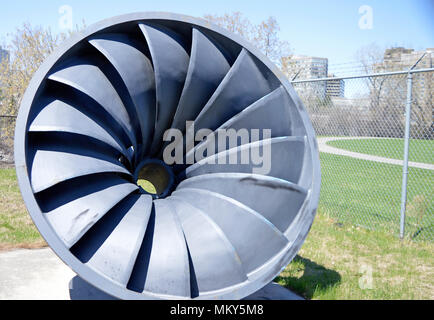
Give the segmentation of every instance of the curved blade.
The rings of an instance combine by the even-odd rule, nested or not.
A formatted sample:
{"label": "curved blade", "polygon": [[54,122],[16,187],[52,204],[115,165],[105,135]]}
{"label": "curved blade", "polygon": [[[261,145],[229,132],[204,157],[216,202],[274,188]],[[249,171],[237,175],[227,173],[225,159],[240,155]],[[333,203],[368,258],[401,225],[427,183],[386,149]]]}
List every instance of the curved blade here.
{"label": "curved blade", "polygon": [[178,104],[186,76],[189,62],[189,56],[185,49],[181,39],[172,31],[163,27],[144,24],[139,24],[140,28],[145,36],[152,58],[155,74],[157,107],[155,131],[151,147],[151,153],[154,154],[158,152],[162,144],[164,131],[170,126]]}
{"label": "curved blade", "polygon": [[178,185],[177,190],[181,190],[185,188],[193,188],[212,191],[233,199],[238,201],[257,212],[279,229],[283,233],[285,232],[299,211],[307,195],[307,190],[297,185],[287,181],[275,178],[260,175],[241,173],[215,173],[194,177],[183,181]]}
{"label": "curved blade", "polygon": [[[267,129],[271,129],[271,137],[291,136],[292,132],[290,124],[294,121],[290,111],[292,105],[284,88],[280,86],[269,94],[258,100],[224,123],[217,129],[232,129],[236,130],[245,129],[257,129],[262,130]],[[213,148],[215,153],[219,152],[217,143],[210,147],[211,141],[218,141],[218,131],[214,131],[213,134],[215,140],[207,139],[197,145],[187,153],[186,158],[191,158],[195,151],[200,149],[205,150],[209,148]],[[243,140],[236,140],[236,146],[240,146]]]}
{"label": "curved blade", "polygon": [[68,248],[72,247],[98,220],[120,201],[138,188],[135,184],[125,182],[110,186],[104,188],[65,204],[45,214],[47,219],[56,231],[59,236]]}
{"label": "curved blade", "polygon": [[219,129],[226,129],[231,128],[238,130],[243,128],[252,129],[271,129],[271,137],[288,136],[292,136],[291,127],[291,119],[290,110],[292,105],[284,88],[281,86],[255,102],[220,126]]}
{"label": "curved blade", "polygon": [[129,171],[124,168],[121,164],[117,164],[109,159],[97,158],[90,156],[76,154],[64,152],[45,150],[37,150],[35,154],[31,168],[31,182],[33,190],[36,193],[46,189],[60,182],[70,179],[90,174],[105,172],[117,172],[130,175]]}
{"label": "curved blade", "polygon": [[[257,141],[224,151],[201,160],[188,168],[180,174],[180,177],[191,177],[204,174],[223,172],[256,173],[274,177],[296,183],[298,183],[303,162],[306,142],[305,137],[278,137],[265,140]],[[260,153],[264,156],[261,158],[257,157]],[[236,160],[231,163],[231,158]]]}
{"label": "curved blade", "polygon": [[183,188],[174,192],[172,196],[177,196],[202,211],[214,221],[219,227],[233,246],[240,257],[244,270],[249,273],[266,263],[269,259],[280,252],[286,245],[288,241],[282,233],[272,224],[262,216],[255,211],[235,200],[225,196],[207,190],[203,190],[188,188]]}
{"label": "curved blade", "polygon": [[144,290],[149,292],[173,296],[190,297],[190,275],[187,249],[184,237],[179,220],[175,213],[166,200],[154,200],[155,220],[152,239],[149,239],[151,248],[149,259],[146,272],[146,279],[144,285]]}
{"label": "curved blade", "polygon": [[143,155],[150,145],[154,128],[156,103],[155,100],[155,84],[154,73],[151,61],[138,49],[133,41],[127,36],[120,34],[106,34],[92,39],[88,41],[102,53],[103,53],[115,68],[121,77],[134,104],[139,123],[141,128],[142,152]]}
{"label": "curved blade", "polygon": [[100,69],[95,65],[84,62],[68,66],[52,74],[48,78],[51,80],[63,83],[72,87],[84,93],[99,104],[120,124],[127,134],[130,139],[132,144],[136,146],[133,127],[128,114],[118,94],[113,86]]}
{"label": "curved blade", "polygon": [[129,280],[146,230],[152,207],[152,197],[149,195],[140,195],[132,206],[123,217],[119,223],[88,262],[87,264],[96,269],[115,281],[126,287]]}
{"label": "curved blade", "polygon": [[193,121],[199,113],[216,89],[231,67],[222,52],[212,40],[194,27],[192,30],[192,45],[190,61],[188,70],[184,86],[176,112],[171,127],[184,131],[186,121]]}
{"label": "curved blade", "polygon": [[97,139],[111,146],[128,157],[128,153],[120,141],[108,132],[95,121],[72,106],[60,100],[54,100],[41,110],[41,111],[32,122],[29,128],[29,132],[66,132],[84,135]]}
{"label": "curved blade", "polygon": [[249,53],[244,48],[235,62],[215,92],[195,120],[195,129],[207,128],[213,130],[254,102],[271,92],[274,88],[270,88],[270,82],[258,67]]}
{"label": "curved blade", "polygon": [[181,197],[176,196],[172,196],[168,198],[180,219],[188,247],[191,258],[191,266],[195,279],[192,279],[192,284],[197,286],[197,295],[235,285],[242,283],[248,279],[246,275],[237,252],[220,228],[205,214],[198,209],[188,203]]}

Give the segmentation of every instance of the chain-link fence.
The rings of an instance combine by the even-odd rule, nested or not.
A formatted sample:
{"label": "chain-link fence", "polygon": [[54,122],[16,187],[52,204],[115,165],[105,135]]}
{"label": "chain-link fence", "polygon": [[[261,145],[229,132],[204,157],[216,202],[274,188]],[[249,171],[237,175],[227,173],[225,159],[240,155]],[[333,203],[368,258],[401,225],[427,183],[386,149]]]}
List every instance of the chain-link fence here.
{"label": "chain-link fence", "polygon": [[[405,214],[405,236],[413,239],[424,240],[434,240],[434,134],[433,121],[434,69],[423,71],[419,70],[412,72],[395,72],[365,76],[303,80],[293,81],[293,85],[307,108],[318,138],[322,171],[322,182],[320,210],[339,219],[372,229],[384,229],[399,235],[401,214]],[[409,121],[408,169],[407,182],[405,183],[406,171],[404,167],[405,157],[406,107],[411,109]]]}

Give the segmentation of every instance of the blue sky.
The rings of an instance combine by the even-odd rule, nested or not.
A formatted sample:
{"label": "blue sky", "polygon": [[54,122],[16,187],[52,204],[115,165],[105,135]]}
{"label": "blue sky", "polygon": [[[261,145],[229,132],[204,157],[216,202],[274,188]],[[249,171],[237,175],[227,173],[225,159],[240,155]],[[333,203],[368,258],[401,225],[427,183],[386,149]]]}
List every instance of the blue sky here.
{"label": "blue sky", "polygon": [[[360,47],[374,42],[381,46],[403,46],[419,49],[434,47],[434,0],[428,0],[323,0],[270,0],[266,1],[244,0],[140,0],[85,0],[60,0],[29,1],[13,0],[4,4],[0,15],[0,40],[7,41],[7,35],[24,22],[29,22],[35,25],[50,26],[54,32],[59,32],[59,7],[66,4],[72,7],[73,23],[79,23],[84,19],[87,25],[112,16],[137,11],[164,11],[187,14],[193,16],[202,16],[207,13],[221,14],[227,12],[240,11],[255,24],[270,16],[274,16],[280,24],[281,30],[280,37],[289,42],[294,53],[328,57],[330,65],[340,66],[342,63],[351,65],[355,58],[355,53]],[[359,29],[360,9],[363,4],[372,7],[372,29]]]}

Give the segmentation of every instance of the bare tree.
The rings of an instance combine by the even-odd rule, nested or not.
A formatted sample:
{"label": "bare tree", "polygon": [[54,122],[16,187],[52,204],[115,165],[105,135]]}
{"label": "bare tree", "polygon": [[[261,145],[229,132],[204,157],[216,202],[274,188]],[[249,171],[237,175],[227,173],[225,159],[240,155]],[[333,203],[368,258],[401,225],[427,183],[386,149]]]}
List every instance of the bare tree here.
{"label": "bare tree", "polygon": [[[371,126],[375,136],[389,136],[398,137],[402,135],[403,129],[402,115],[403,115],[405,96],[405,77],[399,75],[397,76],[366,77],[366,82],[369,92],[370,107],[369,109]],[[388,67],[384,61],[384,56],[385,48],[380,47],[373,43],[358,49],[356,56],[365,74],[378,73],[389,71]]]}
{"label": "bare tree", "polygon": [[228,30],[241,36],[252,43],[265,55],[278,65],[280,65],[281,57],[289,55],[290,51],[288,42],[280,40],[279,35],[280,28],[277,21],[274,17],[270,17],[256,25],[253,24],[239,12],[235,12],[231,13],[227,13],[223,15],[216,15],[208,14],[204,16],[204,18]]}
{"label": "bare tree", "polygon": [[1,101],[0,108],[0,114],[14,115],[16,114],[24,92],[27,87],[30,80],[35,72],[47,56],[65,39],[75,32],[84,27],[84,21],[82,27],[77,26],[75,30],[67,33],[53,34],[49,28],[45,28],[38,26],[34,27],[28,23],[25,23],[16,29],[15,33],[11,34],[11,40],[9,44],[6,48],[8,51],[8,57],[0,62],[0,97]]}
{"label": "bare tree", "polygon": [[53,34],[49,28],[38,27],[34,27],[28,23],[24,23],[21,27],[18,27],[14,33],[10,35],[11,39],[6,48],[8,52],[6,56],[0,62],[0,159],[6,154],[11,153],[11,146],[13,143],[13,135],[15,124],[15,118],[24,93],[32,77],[43,61],[61,42],[74,33],[85,26],[84,21],[81,27],[77,26],[75,30],[67,33]]}
{"label": "bare tree", "polygon": [[355,57],[360,64],[363,71],[367,74],[376,72],[380,72],[380,69],[385,66],[383,65],[385,48],[381,47],[375,43],[370,43],[370,44],[363,46],[356,52]]}
{"label": "bare tree", "polygon": [[212,14],[205,14],[204,17],[205,19],[210,21],[234,33],[239,35],[247,40],[251,41],[253,39],[254,27],[250,21],[247,18],[243,17],[242,13],[238,12],[234,12],[232,13],[226,13],[222,15]]}
{"label": "bare tree", "polygon": [[274,17],[269,17],[268,19],[263,21],[255,27],[255,32],[254,36],[253,41],[260,50],[268,57],[275,62],[280,63],[281,57],[286,56],[290,53],[289,42],[280,40],[279,35],[280,27],[277,21]]}
{"label": "bare tree", "polygon": [[2,97],[1,114],[16,114],[22,96],[32,76],[44,59],[55,47],[58,41],[57,37],[53,35],[49,29],[44,30],[40,27],[33,28],[30,24],[25,24],[21,27],[16,29],[16,31],[12,36],[11,43],[7,46],[8,52],[8,58],[1,61],[0,69],[1,99]]}

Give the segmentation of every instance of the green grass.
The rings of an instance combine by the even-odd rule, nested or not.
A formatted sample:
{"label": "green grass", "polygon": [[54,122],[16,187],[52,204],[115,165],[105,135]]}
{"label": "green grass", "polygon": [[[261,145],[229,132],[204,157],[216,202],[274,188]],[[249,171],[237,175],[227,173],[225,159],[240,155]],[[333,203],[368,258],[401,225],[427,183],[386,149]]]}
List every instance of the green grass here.
{"label": "green grass", "polygon": [[[401,193],[402,166],[367,161],[338,155],[320,153],[322,176],[320,205],[324,212],[343,221],[353,222],[354,224],[379,229],[396,234],[399,230],[399,224]],[[434,171],[415,168],[409,168],[408,182],[406,227],[408,235],[419,240],[423,239],[434,240]]]}
{"label": "green grass", "polygon": [[[380,139],[359,139],[341,140],[331,141],[327,143],[328,145],[347,150],[362,153],[396,159],[403,159],[404,149],[404,139],[388,139],[382,138]],[[434,164],[434,140],[418,140],[412,139],[409,143],[409,161]]]}
{"label": "green grass", "polygon": [[[338,223],[335,219],[330,217],[320,209],[305,243],[297,256],[274,281],[290,289],[308,299],[434,299],[434,244],[430,242],[401,241],[392,235],[379,231],[372,231],[345,223]],[[371,271],[372,282],[366,281]]]}
{"label": "green grass", "polygon": [[[434,242],[425,240],[433,240],[434,232],[434,171],[413,168],[409,169],[407,216],[406,223],[407,237],[402,241],[398,239],[402,168],[398,166],[321,153],[322,185],[320,203],[317,216],[306,241],[298,255],[275,281],[308,299],[434,299]],[[368,275],[372,272],[372,286],[359,286]]]}
{"label": "green grass", "polygon": [[21,197],[15,174],[15,169],[11,168],[0,169],[0,249],[5,249],[21,247],[31,248],[43,246],[45,243],[33,223],[26,209]]}

